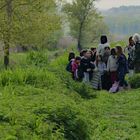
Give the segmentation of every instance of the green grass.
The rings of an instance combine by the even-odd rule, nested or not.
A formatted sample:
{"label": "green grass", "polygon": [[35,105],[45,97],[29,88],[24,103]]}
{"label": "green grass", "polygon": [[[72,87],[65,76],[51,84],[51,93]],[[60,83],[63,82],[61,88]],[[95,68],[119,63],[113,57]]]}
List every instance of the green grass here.
{"label": "green grass", "polygon": [[0,140],[74,140],[139,140],[140,132],[140,103],[139,105],[140,97],[140,89],[137,89],[116,94],[110,94],[105,91],[95,91],[90,87],[81,83],[77,83],[72,80],[70,74],[65,71],[65,66],[67,62],[67,53],[56,58],[51,61],[46,59],[48,59],[46,54],[44,57],[44,52],[37,53],[19,54],[12,54],[11,59],[11,69],[5,71],[2,67],[0,73]]}

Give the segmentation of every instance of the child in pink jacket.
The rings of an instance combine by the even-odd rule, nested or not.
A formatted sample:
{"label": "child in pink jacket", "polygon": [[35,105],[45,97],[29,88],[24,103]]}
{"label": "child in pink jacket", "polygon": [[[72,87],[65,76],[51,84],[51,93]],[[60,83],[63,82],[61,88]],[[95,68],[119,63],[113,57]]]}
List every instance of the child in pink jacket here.
{"label": "child in pink jacket", "polygon": [[72,71],[74,79],[75,80],[79,79],[78,78],[77,72],[78,70],[79,64],[80,66],[81,57],[77,56],[73,62],[72,63]]}

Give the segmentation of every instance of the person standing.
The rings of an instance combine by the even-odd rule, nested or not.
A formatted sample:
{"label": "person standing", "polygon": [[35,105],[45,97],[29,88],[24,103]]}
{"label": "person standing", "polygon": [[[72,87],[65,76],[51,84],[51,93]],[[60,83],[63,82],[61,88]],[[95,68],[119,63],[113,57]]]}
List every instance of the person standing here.
{"label": "person standing", "polygon": [[135,51],[134,64],[134,69],[136,73],[140,73],[140,35],[136,33],[136,34],[133,35],[133,38],[132,38],[135,44]]}
{"label": "person standing", "polygon": [[129,71],[129,75],[131,78],[134,74],[134,66],[135,52],[135,47],[133,39],[131,38],[133,38],[132,35],[129,39],[129,45],[127,46],[126,47],[124,51],[124,52],[128,54],[128,65]]}
{"label": "person standing", "polygon": [[117,46],[116,49],[117,57],[117,61],[118,69],[117,67],[118,78],[119,82],[120,90],[123,90],[124,87],[128,87],[128,83],[126,82],[125,77],[128,72],[128,64],[126,56],[123,54],[122,47],[121,46]]}
{"label": "person standing", "polygon": [[84,52],[84,55],[81,60],[80,66],[84,74],[83,82],[85,83],[89,83],[92,78],[93,70],[95,67],[94,63],[91,61],[91,57],[92,53],[91,51],[87,50],[85,54]]}
{"label": "person standing", "polygon": [[111,55],[109,57],[107,64],[107,71],[110,75],[112,86],[115,82],[116,80],[117,82],[117,67],[118,69],[117,61],[116,52],[114,48],[112,49],[111,50]]}
{"label": "person standing", "polygon": [[103,56],[105,52],[105,48],[110,48],[110,44],[108,42],[107,36],[106,35],[102,35],[100,39],[100,43],[97,49],[97,55],[96,53],[97,56],[100,55],[103,57]]}

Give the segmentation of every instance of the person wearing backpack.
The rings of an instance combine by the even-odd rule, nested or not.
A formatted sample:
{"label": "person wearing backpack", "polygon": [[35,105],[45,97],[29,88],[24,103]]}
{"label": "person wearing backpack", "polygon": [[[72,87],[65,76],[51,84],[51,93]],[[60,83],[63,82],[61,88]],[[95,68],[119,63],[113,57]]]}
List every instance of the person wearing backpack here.
{"label": "person wearing backpack", "polygon": [[81,58],[82,57],[77,56],[73,62],[72,63],[72,72],[74,75],[73,74],[74,80],[78,80],[79,79],[78,72],[78,68],[80,64]]}
{"label": "person wearing backpack", "polygon": [[128,72],[128,64],[126,56],[123,54],[123,51],[121,46],[116,46],[117,61],[118,69],[117,67],[118,78],[119,82],[120,90],[123,90],[125,85],[125,87],[128,87],[128,83],[126,82],[125,77]]}
{"label": "person wearing backpack", "polygon": [[75,53],[74,52],[70,52],[68,58],[68,63],[66,67],[66,71],[70,72],[71,74],[72,72],[72,77],[74,80],[74,74],[72,70],[72,63],[75,59]]}
{"label": "person wearing backpack", "polygon": [[135,54],[134,63],[134,67],[135,73],[140,73],[140,35],[136,33],[135,35],[134,33],[133,40],[135,44]]}

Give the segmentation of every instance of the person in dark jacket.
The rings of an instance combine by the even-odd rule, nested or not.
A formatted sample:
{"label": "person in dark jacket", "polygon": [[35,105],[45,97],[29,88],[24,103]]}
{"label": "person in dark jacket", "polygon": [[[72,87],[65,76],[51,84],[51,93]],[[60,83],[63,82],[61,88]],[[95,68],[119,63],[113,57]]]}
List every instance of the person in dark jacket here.
{"label": "person in dark jacket", "polygon": [[136,73],[140,73],[140,35],[136,33],[135,35],[134,33],[133,40],[135,44],[135,55],[134,64],[134,68]]}
{"label": "person in dark jacket", "polygon": [[132,35],[129,39],[129,43],[127,47],[126,45],[126,47],[124,51],[124,52],[128,54],[128,64],[129,72],[129,76],[132,77],[134,73],[134,66],[135,52],[135,45],[133,40],[132,37],[133,39]]}
{"label": "person in dark jacket", "polygon": [[88,83],[89,83],[89,82],[92,78],[93,68],[94,70],[95,66],[93,62],[92,63],[91,58],[92,52],[87,50],[87,51],[83,57],[82,56],[80,67],[82,70],[84,74],[83,82]]}
{"label": "person in dark jacket", "polygon": [[118,69],[117,70],[119,83],[120,89],[123,89],[124,85],[126,87],[128,87],[128,83],[126,82],[125,77],[128,72],[128,64],[126,56],[123,54],[122,47],[121,46],[117,46],[116,49],[117,57],[117,61]]}
{"label": "person in dark jacket", "polygon": [[96,48],[91,48],[92,56],[91,57],[91,61],[94,62],[96,61],[96,55],[97,51]]}

